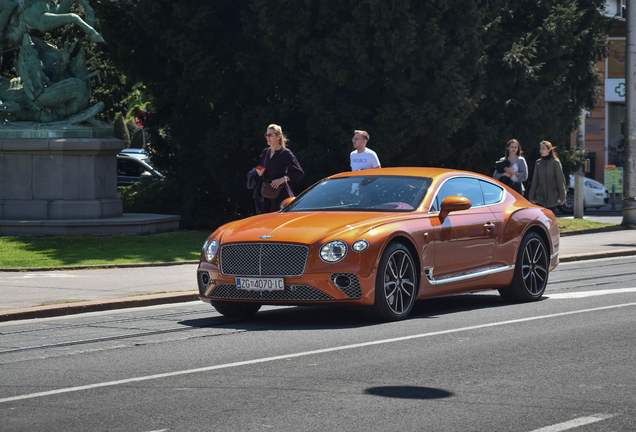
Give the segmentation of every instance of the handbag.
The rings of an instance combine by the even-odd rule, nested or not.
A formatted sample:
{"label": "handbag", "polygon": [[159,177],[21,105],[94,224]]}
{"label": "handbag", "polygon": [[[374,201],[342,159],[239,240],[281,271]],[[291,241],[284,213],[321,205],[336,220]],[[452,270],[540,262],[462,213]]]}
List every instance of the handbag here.
{"label": "handbag", "polygon": [[496,162],[495,164],[495,168],[497,172],[502,173],[506,170],[503,168],[505,168],[510,166],[510,162],[506,157],[504,160]]}
{"label": "handbag", "polygon": [[264,198],[272,200],[276,199],[279,197],[282,186],[282,184],[279,188],[275,188],[271,186],[271,182],[263,181],[261,188],[261,193]]}

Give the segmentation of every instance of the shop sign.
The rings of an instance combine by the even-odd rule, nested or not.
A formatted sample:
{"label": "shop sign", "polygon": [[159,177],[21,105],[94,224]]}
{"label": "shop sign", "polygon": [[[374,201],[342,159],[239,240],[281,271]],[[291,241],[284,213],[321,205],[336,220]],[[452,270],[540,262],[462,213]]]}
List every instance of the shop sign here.
{"label": "shop sign", "polygon": [[626,90],[624,78],[610,78],[605,80],[605,93],[604,98],[606,102],[625,102],[625,94]]}

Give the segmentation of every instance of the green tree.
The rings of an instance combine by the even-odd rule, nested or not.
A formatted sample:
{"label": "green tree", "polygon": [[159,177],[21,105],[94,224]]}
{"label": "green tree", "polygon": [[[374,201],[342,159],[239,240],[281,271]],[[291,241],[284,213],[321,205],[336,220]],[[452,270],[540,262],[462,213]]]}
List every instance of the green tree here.
{"label": "green tree", "polygon": [[548,140],[559,147],[560,156],[571,170],[581,158],[576,153],[568,151],[571,134],[576,126],[582,109],[594,106],[597,86],[602,80],[595,63],[605,55],[605,40],[611,21],[603,17],[604,0],[562,0],[556,1],[510,0],[501,14],[496,43],[488,48],[484,88],[484,97],[475,113],[466,121],[463,127],[450,141],[456,150],[455,166],[469,166],[474,170],[490,174],[495,160],[503,155],[505,144],[510,138],[516,138],[522,143],[531,171],[537,158],[540,140]]}
{"label": "green tree", "polygon": [[120,139],[123,141],[126,148],[130,148],[130,143],[131,141],[129,132],[124,119],[121,113],[117,113],[115,117],[113,126],[114,128],[115,137]]}
{"label": "green tree", "polygon": [[[383,165],[432,164],[452,153],[447,141],[476,108],[481,97],[478,82],[482,73],[482,54],[490,42],[489,33],[495,22],[496,1],[393,2],[372,0],[356,1],[319,0],[303,2],[280,0],[171,2],[162,0],[141,0],[134,2],[120,0],[101,5],[102,32],[125,74],[144,82],[154,99],[149,124],[157,167],[177,180],[182,197],[181,212],[186,224],[205,218],[211,224],[251,212],[251,194],[245,190],[245,176],[265,145],[262,134],[269,123],[279,123],[290,136],[292,146],[307,174],[296,191],[327,175],[347,169],[353,129],[362,128],[371,131],[373,147],[380,154]],[[119,29],[131,29],[124,35]]]}
{"label": "green tree", "polygon": [[371,135],[369,146],[378,152],[383,166],[442,166],[490,172],[493,159],[501,154],[503,141],[513,136],[530,145],[539,136],[558,143],[570,134],[579,108],[591,104],[597,79],[592,62],[602,51],[602,19],[598,10],[601,0],[435,0],[414,2],[387,0],[231,0],[178,2],[163,0],[113,0],[95,5],[111,59],[132,82],[143,82],[153,101],[147,128],[154,151],[153,163],[172,180],[171,187],[180,195],[174,200],[186,226],[215,226],[222,222],[253,213],[250,192],[245,189],[246,172],[253,166],[265,145],[262,135],[269,123],[279,123],[292,140],[290,145],[307,174],[294,188],[296,192],[325,176],[347,169],[353,129],[367,129]]}

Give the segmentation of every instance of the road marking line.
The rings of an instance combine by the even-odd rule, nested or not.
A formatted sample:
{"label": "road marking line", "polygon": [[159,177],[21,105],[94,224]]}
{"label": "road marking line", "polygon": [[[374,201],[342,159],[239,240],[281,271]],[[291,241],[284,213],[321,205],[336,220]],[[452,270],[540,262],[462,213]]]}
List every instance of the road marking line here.
{"label": "road marking line", "polygon": [[55,278],[75,278],[79,277],[78,275],[56,272],[49,272],[45,273],[28,273],[15,276],[6,276],[2,279],[40,279],[44,277]]}
{"label": "road marking line", "polygon": [[614,414],[595,414],[591,416],[582,417],[565,422],[537,429],[530,432],[556,432],[568,430],[614,417]]}
{"label": "road marking line", "polygon": [[625,293],[636,292],[636,286],[631,288],[613,289],[604,290],[586,291],[566,293],[554,294],[547,294],[546,297],[550,299],[566,299],[585,298],[589,297],[605,295],[614,294],[620,294]]}
{"label": "road marking line", "polygon": [[192,369],[138,377],[79,386],[16,396],[4,398],[0,398],[0,403],[10,402],[79,391],[158,379],[174,377],[184,375],[257,364],[334,352],[373,346],[405,341],[435,336],[501,326],[547,319],[620,308],[636,306],[636,302],[553,314],[518,319],[433,332],[347,345],[263,358]]}

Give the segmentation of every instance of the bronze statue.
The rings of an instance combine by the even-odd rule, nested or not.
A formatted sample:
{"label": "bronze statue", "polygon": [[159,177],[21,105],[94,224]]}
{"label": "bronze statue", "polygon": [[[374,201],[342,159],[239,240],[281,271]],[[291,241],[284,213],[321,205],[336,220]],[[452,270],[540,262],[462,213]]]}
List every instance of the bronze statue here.
{"label": "bronze statue", "polygon": [[86,66],[83,49],[76,56],[71,57],[75,44],[65,43],[62,50],[48,44],[31,34],[38,34],[66,24],[73,23],[79,26],[90,36],[93,42],[103,42],[103,38],[93,28],[95,21],[94,11],[85,0],[77,0],[82,6],[87,15],[86,22],[76,14],[68,13],[75,0],[63,0],[59,3],[42,0],[0,0],[0,30],[3,52],[19,49],[15,64],[18,77],[12,79],[0,78],[0,119],[4,123],[19,121],[32,121],[41,123],[64,122],[78,123],[91,118],[104,107],[101,103],[87,109],[91,91],[90,79],[100,71],[89,73]]}

